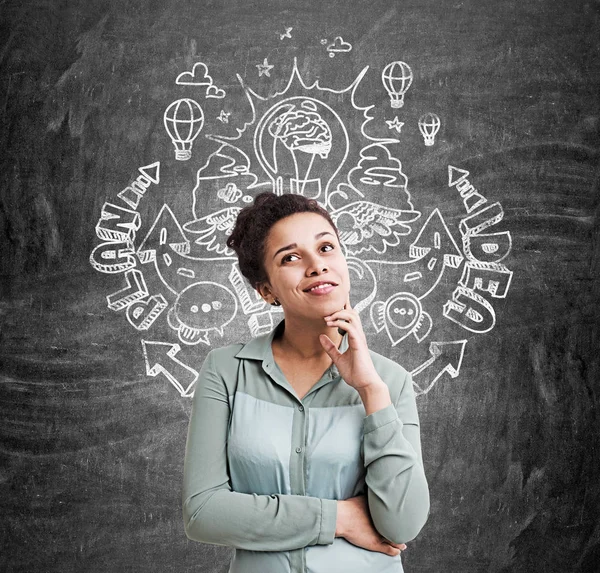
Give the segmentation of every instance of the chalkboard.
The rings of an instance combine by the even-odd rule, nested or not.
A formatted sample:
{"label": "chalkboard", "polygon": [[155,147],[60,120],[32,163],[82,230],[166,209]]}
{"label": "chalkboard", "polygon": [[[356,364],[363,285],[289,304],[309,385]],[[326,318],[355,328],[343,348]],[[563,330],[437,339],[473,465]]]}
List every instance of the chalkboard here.
{"label": "chalkboard", "polygon": [[5,0],[0,7],[0,275],[0,509],[2,513],[0,567],[4,572],[227,571],[230,549],[191,542],[185,537],[180,510],[183,457],[194,383],[208,350],[270,331],[283,315],[257,298],[242,277],[225,240],[239,210],[261,191],[305,194],[327,206],[340,230],[351,272],[354,306],[360,310],[371,347],[413,372],[432,507],[428,524],[403,555],[407,572],[596,572],[600,561],[599,290],[600,2],[543,0],[290,2]]}

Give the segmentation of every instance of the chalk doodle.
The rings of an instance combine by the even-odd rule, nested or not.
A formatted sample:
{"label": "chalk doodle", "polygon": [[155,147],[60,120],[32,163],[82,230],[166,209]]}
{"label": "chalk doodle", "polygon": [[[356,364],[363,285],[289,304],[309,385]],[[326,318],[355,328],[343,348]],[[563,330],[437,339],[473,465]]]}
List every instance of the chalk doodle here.
{"label": "chalk doodle", "polygon": [[292,27],[286,27],[284,33],[280,33],[279,36],[280,40],[284,40],[286,38],[292,38],[291,33],[293,29]]}
{"label": "chalk doodle", "polygon": [[268,77],[270,77],[270,73],[274,66],[269,64],[267,58],[264,58],[263,63],[261,64],[256,64],[256,66],[258,70],[259,77],[264,75]]}
{"label": "chalk doodle", "polygon": [[390,130],[394,129],[399,133],[400,133],[403,126],[404,126],[404,122],[399,121],[398,117],[396,115],[393,120],[386,120],[386,124]]}
{"label": "chalk doodle", "polygon": [[329,54],[329,57],[333,58],[337,53],[346,53],[352,51],[352,45],[344,40],[341,36],[336,36],[334,41],[328,44],[326,49]]}
{"label": "chalk doodle", "polygon": [[381,77],[382,83],[390,99],[390,104],[393,109],[397,109],[404,106],[404,96],[412,84],[413,78],[413,71],[407,63],[400,61],[394,61],[385,66],[382,72]]}
{"label": "chalk doodle", "polygon": [[175,148],[175,159],[182,161],[189,160],[192,154],[191,152],[194,141],[202,129],[204,122],[204,114],[200,105],[192,99],[186,98],[175,101],[168,106],[164,113],[164,126]]}
{"label": "chalk doodle", "polygon": [[440,118],[435,114],[430,112],[421,116],[418,121],[418,126],[424,140],[424,144],[427,146],[433,146],[435,143],[435,137],[440,129],[441,123]]}
{"label": "chalk doodle", "polygon": [[208,68],[204,62],[197,62],[193,67],[192,71],[187,71],[180,73],[176,79],[176,84],[180,85],[197,86],[202,86],[206,87],[205,97],[210,98],[217,98],[221,99],[225,97],[226,93],[223,89],[217,87],[214,83],[213,79],[208,72]]}
{"label": "chalk doodle", "polygon": [[231,114],[231,112],[226,112],[223,110],[222,109],[217,119],[223,123],[228,124],[229,122],[229,117]]}
{"label": "chalk doodle", "polygon": [[[513,273],[507,266],[512,248],[511,233],[504,226],[504,211],[499,201],[488,201],[468,168],[444,163],[433,175],[440,204],[423,205],[421,190],[409,179],[410,167],[402,156],[399,134],[416,150],[421,140],[427,148],[434,146],[443,121],[432,112],[420,116],[418,130],[405,130],[398,116],[385,120],[383,110],[375,110],[375,104],[359,103],[356,90],[361,86],[361,101],[381,100],[366,80],[369,66],[363,68],[341,88],[306,82],[294,58],[288,78],[272,78],[278,89],[259,94],[246,76],[236,75],[243,103],[215,85],[206,63],[198,62],[177,76],[176,85],[205,88],[205,97],[224,99],[219,116],[211,112],[210,133],[204,133],[204,112],[200,104],[188,97],[167,104],[162,118],[168,137],[175,147],[175,162],[169,161],[169,180],[177,179],[179,161],[190,161],[194,144],[193,180],[183,192],[188,200],[173,202],[165,198],[173,191],[161,181],[161,160],[137,168],[137,177],[102,205],[94,233],[98,241],[89,255],[90,264],[102,274],[119,275],[119,285],[106,296],[106,310],[120,314],[140,337],[146,375],[167,381],[182,398],[192,397],[198,373],[190,364],[198,363],[197,351],[239,336],[240,340],[269,332],[283,316],[282,309],[266,304],[241,274],[235,254],[225,245],[241,209],[266,189],[280,195],[291,192],[315,199],[330,212],[338,230],[352,283],[352,306],[367,318],[362,322],[375,347],[401,353],[419,396],[433,393],[438,384],[458,377],[465,361],[469,359],[468,341],[492,331],[498,319],[498,301],[508,297]],[[406,105],[405,96],[415,79],[411,68],[405,61],[394,60],[377,71],[394,110]],[[338,35],[334,41],[320,40],[330,57],[353,50],[351,45]],[[261,84],[277,72],[266,56],[256,65]],[[292,40],[291,26],[277,33],[280,40]],[[447,211],[448,205],[459,205],[459,214]],[[164,186],[157,201],[153,191]]]}

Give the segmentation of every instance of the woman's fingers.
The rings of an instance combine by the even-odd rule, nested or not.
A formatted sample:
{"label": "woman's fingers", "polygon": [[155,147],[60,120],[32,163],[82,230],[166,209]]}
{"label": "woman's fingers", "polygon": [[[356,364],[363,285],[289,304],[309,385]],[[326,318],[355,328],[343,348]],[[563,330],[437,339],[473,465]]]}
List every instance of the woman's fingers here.
{"label": "woman's fingers", "polygon": [[327,335],[321,334],[319,337],[322,346],[334,363],[335,363],[341,354],[336,346]]}

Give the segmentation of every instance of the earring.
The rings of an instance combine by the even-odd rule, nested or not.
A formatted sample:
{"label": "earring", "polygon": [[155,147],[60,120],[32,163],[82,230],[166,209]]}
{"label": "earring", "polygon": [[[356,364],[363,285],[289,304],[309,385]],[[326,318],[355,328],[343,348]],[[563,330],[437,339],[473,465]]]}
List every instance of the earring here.
{"label": "earring", "polygon": [[276,297],[273,302],[270,304],[273,306],[277,306],[275,307],[281,306],[281,304]]}

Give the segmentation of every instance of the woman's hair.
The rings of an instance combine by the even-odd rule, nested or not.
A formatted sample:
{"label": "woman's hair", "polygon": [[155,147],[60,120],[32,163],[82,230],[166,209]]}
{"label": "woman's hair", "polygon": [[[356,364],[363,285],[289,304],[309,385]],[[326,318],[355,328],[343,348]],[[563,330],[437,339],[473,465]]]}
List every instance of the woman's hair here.
{"label": "woman's hair", "polygon": [[335,231],[337,236],[338,231],[329,214],[316,200],[307,198],[301,195],[293,194],[277,195],[271,192],[263,192],[255,197],[253,204],[242,209],[238,215],[233,231],[227,240],[227,246],[235,251],[238,257],[240,270],[253,288],[268,280],[264,265],[265,244],[269,233],[274,224],[280,220],[297,213],[316,213],[326,219]]}

